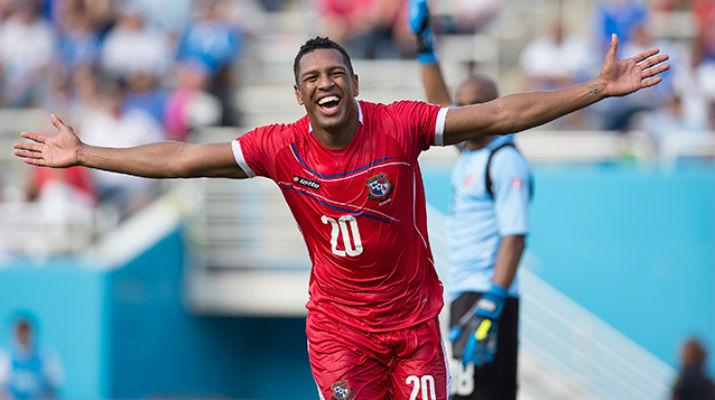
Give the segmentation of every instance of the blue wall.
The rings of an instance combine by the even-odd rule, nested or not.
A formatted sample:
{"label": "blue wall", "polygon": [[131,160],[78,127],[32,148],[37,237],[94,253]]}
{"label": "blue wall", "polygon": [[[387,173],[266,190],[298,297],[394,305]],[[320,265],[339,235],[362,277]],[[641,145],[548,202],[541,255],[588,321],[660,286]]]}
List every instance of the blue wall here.
{"label": "blue wall", "polygon": [[19,312],[31,314],[37,323],[37,338],[42,347],[56,350],[62,362],[66,378],[61,394],[76,398],[91,398],[104,397],[107,393],[108,371],[105,361],[109,344],[104,329],[106,325],[108,299],[106,295],[107,275],[73,260],[54,260],[50,263],[20,260],[0,270],[0,319],[3,323],[0,332],[0,346],[5,347],[9,344],[13,317]]}
{"label": "blue wall", "polygon": [[304,318],[286,319],[211,317],[194,316],[184,308],[182,275],[187,256],[179,229],[155,244],[127,265],[110,271],[98,269],[75,260],[53,260],[48,265],[19,259],[0,269],[0,320],[7,321],[0,335],[0,346],[8,345],[11,317],[19,311],[32,313],[40,324],[39,343],[57,351],[67,374],[61,393],[63,397],[76,399],[162,397],[176,396],[284,399],[288,390],[293,398],[315,398],[316,390],[310,373],[306,350]]}
{"label": "blue wall", "polygon": [[[527,266],[542,279],[588,309],[661,359],[677,368],[677,348],[688,335],[695,335],[705,341],[710,350],[709,368],[712,374],[715,369],[715,170],[712,165],[683,165],[671,172],[625,164],[605,164],[601,165],[534,165],[535,193],[531,216],[532,230],[528,240],[528,247],[539,263]],[[428,202],[443,212],[447,211],[451,190],[446,177],[450,171],[442,167],[431,168],[427,165],[423,167]]]}

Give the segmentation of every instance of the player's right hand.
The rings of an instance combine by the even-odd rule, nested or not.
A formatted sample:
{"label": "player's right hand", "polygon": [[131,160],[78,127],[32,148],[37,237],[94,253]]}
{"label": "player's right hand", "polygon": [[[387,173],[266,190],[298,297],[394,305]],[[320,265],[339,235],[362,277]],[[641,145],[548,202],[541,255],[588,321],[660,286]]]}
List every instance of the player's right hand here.
{"label": "player's right hand", "polygon": [[483,295],[475,304],[460,320],[457,325],[451,328],[448,339],[453,342],[454,357],[461,359],[464,367],[471,363],[478,367],[493,360],[496,356],[497,346],[498,319],[503,309],[507,295],[507,291],[503,287],[493,284],[489,291]]}
{"label": "player's right hand", "polygon": [[13,145],[15,155],[22,158],[23,162],[31,165],[61,168],[73,166],[79,164],[79,150],[82,144],[72,128],[52,113],[50,118],[53,125],[58,131],[57,136],[52,136],[29,132],[22,132],[20,136],[33,142],[18,142]]}
{"label": "player's right hand", "polygon": [[416,34],[418,46],[418,60],[423,63],[428,63],[436,61],[433,48],[433,35],[429,9],[428,7],[427,0],[408,0],[408,21],[410,30]]}

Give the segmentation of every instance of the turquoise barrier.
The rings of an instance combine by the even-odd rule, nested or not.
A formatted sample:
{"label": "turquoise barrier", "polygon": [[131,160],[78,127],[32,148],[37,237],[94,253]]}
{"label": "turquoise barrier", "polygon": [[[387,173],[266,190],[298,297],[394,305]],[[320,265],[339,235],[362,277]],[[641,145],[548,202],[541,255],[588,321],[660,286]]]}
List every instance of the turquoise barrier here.
{"label": "turquoise barrier", "polygon": [[13,318],[18,313],[29,314],[37,324],[36,335],[41,348],[49,349],[58,355],[63,366],[66,380],[59,394],[73,398],[102,398],[108,395],[109,372],[107,359],[110,342],[106,331],[109,303],[107,293],[108,275],[78,261],[69,259],[53,260],[46,262],[35,262],[27,260],[17,260],[0,269],[0,319],[3,323],[0,332],[0,346],[6,348],[9,343]]}
{"label": "turquoise barrier", "polygon": [[71,259],[53,260],[46,263],[18,259],[0,268],[0,320],[6,321],[0,337],[0,346],[7,347],[12,316],[18,312],[31,313],[39,324],[39,343],[57,353],[63,365],[66,377],[59,397],[78,399],[142,398],[149,397],[282,399],[289,393],[291,398],[316,398],[316,392],[307,361],[304,318],[285,319],[213,317],[192,315],[185,306],[183,295],[183,271],[187,256],[180,230],[176,230],[125,265],[110,270]]}
{"label": "turquoise barrier", "polygon": [[[532,231],[528,239],[528,248],[537,262],[527,267],[542,279],[591,311],[646,349],[676,368],[678,347],[686,337],[693,335],[704,341],[710,350],[709,371],[715,372],[715,240],[715,170],[711,164],[682,165],[671,172],[625,164],[604,164],[600,165],[534,165],[535,193],[531,217]],[[447,212],[451,193],[448,168],[426,164],[423,171],[428,202],[443,212]]]}

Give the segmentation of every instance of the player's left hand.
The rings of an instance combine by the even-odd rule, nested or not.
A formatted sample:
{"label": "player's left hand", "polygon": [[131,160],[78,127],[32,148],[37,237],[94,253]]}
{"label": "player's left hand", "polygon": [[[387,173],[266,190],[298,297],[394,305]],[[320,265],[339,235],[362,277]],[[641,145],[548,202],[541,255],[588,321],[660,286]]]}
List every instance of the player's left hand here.
{"label": "player's left hand", "polygon": [[666,71],[671,67],[665,62],[670,57],[666,54],[659,54],[659,49],[653,48],[642,52],[632,57],[622,60],[617,58],[618,38],[614,33],[599,76],[605,82],[605,94],[608,96],[623,96],[641,89],[652,86],[662,81],[662,77],[656,75]]}
{"label": "player's left hand", "polygon": [[497,345],[498,319],[502,311],[508,293],[503,287],[493,284],[489,291],[482,296],[470,311],[462,317],[457,325],[451,328],[448,339],[454,343],[454,357],[461,358],[464,368],[471,362],[477,367],[490,362],[496,357]]}

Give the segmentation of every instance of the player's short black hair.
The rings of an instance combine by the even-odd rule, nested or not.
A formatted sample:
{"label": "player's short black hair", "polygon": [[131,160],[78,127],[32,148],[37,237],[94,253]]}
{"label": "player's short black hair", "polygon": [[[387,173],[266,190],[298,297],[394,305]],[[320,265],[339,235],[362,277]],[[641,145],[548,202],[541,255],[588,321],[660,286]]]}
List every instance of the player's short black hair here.
{"label": "player's short black hair", "polygon": [[300,59],[306,54],[318,49],[334,49],[339,51],[342,55],[345,63],[351,76],[354,75],[351,59],[346,50],[340,45],[327,37],[320,37],[318,36],[308,40],[301,46],[294,60],[294,73],[296,84],[298,84],[298,72]]}

